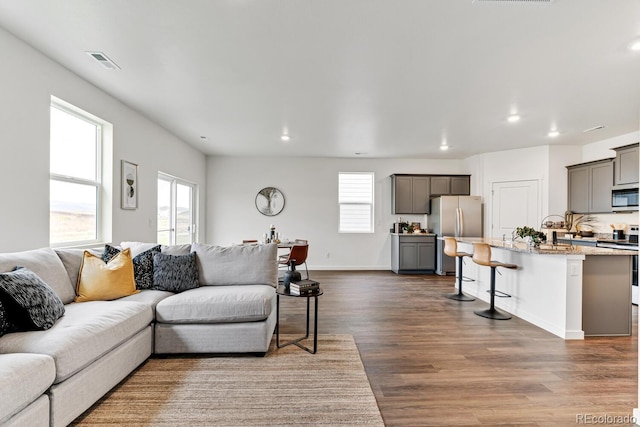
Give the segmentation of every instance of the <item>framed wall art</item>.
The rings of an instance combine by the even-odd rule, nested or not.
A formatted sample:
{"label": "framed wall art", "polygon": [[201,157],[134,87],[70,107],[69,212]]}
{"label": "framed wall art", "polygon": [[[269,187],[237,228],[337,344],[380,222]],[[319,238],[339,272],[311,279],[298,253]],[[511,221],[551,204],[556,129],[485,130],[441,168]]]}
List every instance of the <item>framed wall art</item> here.
{"label": "framed wall art", "polygon": [[122,200],[121,205],[122,209],[137,209],[138,205],[138,165],[124,160],[121,161],[122,176]]}
{"label": "framed wall art", "polygon": [[274,187],[265,187],[258,192],[255,199],[255,204],[258,211],[264,215],[269,216],[274,216],[279,214],[283,209],[285,204],[285,200],[284,196],[280,190]]}

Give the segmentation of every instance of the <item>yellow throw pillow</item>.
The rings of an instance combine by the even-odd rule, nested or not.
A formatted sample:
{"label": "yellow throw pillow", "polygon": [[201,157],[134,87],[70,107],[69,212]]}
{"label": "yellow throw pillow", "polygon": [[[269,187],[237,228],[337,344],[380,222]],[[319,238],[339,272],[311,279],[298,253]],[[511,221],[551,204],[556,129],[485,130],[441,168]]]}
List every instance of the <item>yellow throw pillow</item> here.
{"label": "yellow throw pillow", "polygon": [[81,302],[101,300],[111,300],[141,292],[136,289],[134,274],[133,264],[129,249],[125,249],[106,263],[100,257],[85,251],[80,269],[77,287],[77,295],[75,302]]}

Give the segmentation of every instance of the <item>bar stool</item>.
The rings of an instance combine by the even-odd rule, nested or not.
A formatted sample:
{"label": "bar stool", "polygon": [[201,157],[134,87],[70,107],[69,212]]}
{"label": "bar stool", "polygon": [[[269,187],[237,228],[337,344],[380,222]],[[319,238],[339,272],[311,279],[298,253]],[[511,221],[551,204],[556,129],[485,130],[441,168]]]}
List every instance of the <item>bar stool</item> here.
{"label": "bar stool", "polygon": [[[447,295],[447,298],[460,301],[474,301],[475,298],[464,295],[462,291],[462,287],[463,275],[462,273],[463,259],[464,256],[471,257],[472,254],[464,252],[458,252],[457,247],[457,242],[455,238],[451,237],[444,237],[444,253],[449,256],[457,258],[458,266],[458,274],[457,278],[458,284],[458,292],[454,294]],[[473,279],[468,279],[469,281],[473,281]]]}
{"label": "bar stool", "polygon": [[483,310],[477,310],[473,312],[482,317],[499,320],[506,320],[511,319],[510,315],[501,312],[495,309],[494,300],[494,296],[503,297],[510,297],[510,295],[500,291],[496,291],[495,286],[495,278],[496,268],[501,267],[511,269],[516,269],[519,267],[514,264],[503,263],[491,260],[491,249],[489,245],[484,243],[473,243],[474,252],[472,258],[475,263],[479,265],[491,267],[490,298],[490,308]]}

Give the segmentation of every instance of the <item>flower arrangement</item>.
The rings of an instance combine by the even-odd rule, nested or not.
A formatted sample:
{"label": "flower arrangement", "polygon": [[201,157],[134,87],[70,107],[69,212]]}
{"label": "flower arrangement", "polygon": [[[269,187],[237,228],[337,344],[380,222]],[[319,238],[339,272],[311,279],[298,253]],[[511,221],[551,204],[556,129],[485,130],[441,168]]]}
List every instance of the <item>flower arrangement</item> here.
{"label": "flower arrangement", "polygon": [[517,227],[513,233],[515,237],[519,237],[523,239],[529,237],[531,242],[537,247],[541,242],[546,240],[546,235],[542,232],[540,232],[531,227],[525,226],[523,227]]}

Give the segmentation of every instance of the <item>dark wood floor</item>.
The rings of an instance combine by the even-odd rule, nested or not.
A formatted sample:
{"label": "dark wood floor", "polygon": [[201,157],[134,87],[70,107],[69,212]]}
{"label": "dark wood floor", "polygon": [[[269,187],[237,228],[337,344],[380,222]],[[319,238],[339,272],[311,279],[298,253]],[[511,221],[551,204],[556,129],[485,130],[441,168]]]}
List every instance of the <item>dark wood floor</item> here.
{"label": "dark wood floor", "polygon": [[[336,272],[318,271],[311,273],[311,278],[320,281],[325,293],[320,299],[319,332],[327,334],[350,334],[354,336],[371,385],[387,426],[451,426],[474,425],[563,426],[575,425],[591,416],[630,416],[638,404],[637,308],[633,309],[633,337],[588,338],[582,341],[565,341],[518,318],[505,321],[488,320],[474,314],[472,310],[488,306],[482,301],[461,303],[443,297],[454,290],[453,277],[398,275],[388,272]],[[294,332],[296,325],[303,325],[303,304],[291,305],[303,301],[286,297],[283,301],[283,332]]]}

